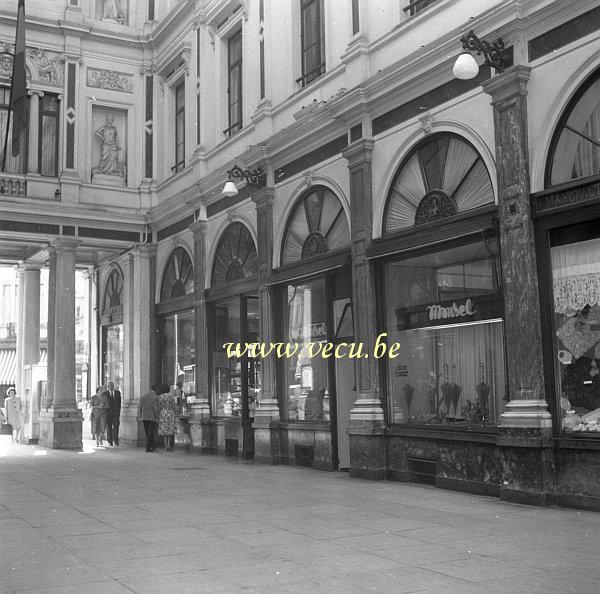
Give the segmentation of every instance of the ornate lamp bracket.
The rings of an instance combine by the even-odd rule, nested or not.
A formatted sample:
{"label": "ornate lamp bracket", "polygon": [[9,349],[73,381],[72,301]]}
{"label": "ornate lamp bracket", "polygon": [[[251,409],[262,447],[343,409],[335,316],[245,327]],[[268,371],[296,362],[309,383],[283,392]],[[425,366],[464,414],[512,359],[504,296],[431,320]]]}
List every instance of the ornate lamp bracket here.
{"label": "ornate lamp bracket", "polygon": [[464,51],[475,52],[479,55],[483,54],[485,58],[485,62],[499,73],[504,71],[507,65],[506,60],[507,57],[503,40],[499,38],[495,41],[491,43],[484,40],[480,40],[475,34],[473,30],[460,38]]}
{"label": "ornate lamp bracket", "polygon": [[230,179],[234,178],[245,179],[248,185],[257,187],[261,185],[262,183],[261,175],[263,174],[263,170],[259,167],[253,170],[243,169],[236,164],[232,169],[227,171]]}

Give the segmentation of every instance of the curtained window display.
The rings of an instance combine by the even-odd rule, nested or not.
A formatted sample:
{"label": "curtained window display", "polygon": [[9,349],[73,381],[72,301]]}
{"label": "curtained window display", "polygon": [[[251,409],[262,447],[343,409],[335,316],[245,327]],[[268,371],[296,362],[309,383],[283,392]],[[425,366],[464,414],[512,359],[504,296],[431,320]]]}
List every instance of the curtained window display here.
{"label": "curtained window display", "polygon": [[177,386],[183,395],[195,394],[195,329],[193,312],[191,310],[167,316],[162,319],[162,382],[172,387]]}
{"label": "curtained window display", "polygon": [[486,243],[478,242],[445,250],[387,263],[384,267],[384,277],[386,312],[386,331],[390,343],[397,342],[401,345],[398,357],[387,362],[389,419],[393,423],[445,424],[460,427],[498,425],[506,391],[503,328],[495,258]]}
{"label": "curtained window display", "polygon": [[[292,356],[284,359],[284,384],[287,390],[284,405],[287,421],[303,421],[324,422],[330,420],[329,403],[329,375],[328,359],[318,356],[310,357],[308,343],[318,344],[328,341],[328,332],[326,320],[327,308],[325,277],[288,285],[284,293],[285,304],[284,341],[293,346],[297,344],[298,348]],[[319,350],[317,345],[314,350]]]}
{"label": "curtained window display", "polygon": [[[583,226],[579,225],[551,232],[551,259],[554,305],[555,353],[557,379],[563,430],[600,434],[600,237],[586,238],[586,230],[596,234],[600,221],[594,221]],[[583,241],[568,243],[573,236],[582,237]]]}

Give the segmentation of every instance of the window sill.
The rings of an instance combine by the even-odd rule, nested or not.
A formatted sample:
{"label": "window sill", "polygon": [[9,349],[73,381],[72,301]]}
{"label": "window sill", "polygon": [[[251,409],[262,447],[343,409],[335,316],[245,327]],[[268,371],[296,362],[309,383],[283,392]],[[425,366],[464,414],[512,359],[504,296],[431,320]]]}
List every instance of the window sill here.
{"label": "window sill", "polygon": [[498,437],[501,435],[499,427],[492,426],[488,427],[452,427],[439,425],[433,426],[434,425],[401,424],[388,427],[385,431],[386,436],[419,437],[430,439],[439,439],[455,441],[473,441],[495,443]]}

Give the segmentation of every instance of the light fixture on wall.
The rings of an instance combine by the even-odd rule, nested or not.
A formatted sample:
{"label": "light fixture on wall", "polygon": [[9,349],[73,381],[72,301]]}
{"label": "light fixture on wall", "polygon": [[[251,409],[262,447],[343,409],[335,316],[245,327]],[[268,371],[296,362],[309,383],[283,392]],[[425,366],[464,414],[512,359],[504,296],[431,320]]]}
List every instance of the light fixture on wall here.
{"label": "light fixture on wall", "polygon": [[233,178],[245,179],[247,184],[251,186],[257,187],[261,186],[264,181],[261,177],[264,171],[260,167],[253,170],[243,169],[236,164],[232,169],[228,170],[229,179],[224,186],[222,190],[222,195],[228,197],[237,195],[238,191],[236,186],[232,179]]}
{"label": "light fixture on wall", "polygon": [[475,78],[479,71],[479,66],[470,52],[475,52],[479,55],[483,54],[485,58],[485,63],[494,68],[500,73],[506,68],[506,55],[504,43],[501,38],[491,43],[484,40],[480,40],[475,34],[473,30],[460,38],[463,47],[463,51],[458,57],[453,68],[453,73],[456,78],[465,80]]}

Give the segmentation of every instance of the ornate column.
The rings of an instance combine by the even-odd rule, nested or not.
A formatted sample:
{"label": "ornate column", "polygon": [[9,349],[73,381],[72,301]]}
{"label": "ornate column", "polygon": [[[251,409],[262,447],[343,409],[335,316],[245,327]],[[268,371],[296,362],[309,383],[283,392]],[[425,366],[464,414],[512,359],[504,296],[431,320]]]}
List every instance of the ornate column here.
{"label": "ornate column", "polygon": [[34,420],[37,424],[36,395],[33,389],[32,375],[33,369],[26,370],[28,366],[38,363],[40,350],[40,265],[23,264],[24,276],[23,307],[23,338],[21,375],[22,381],[21,399],[26,411],[24,416],[25,426],[25,435],[30,439],[34,439]]}
{"label": "ornate column", "polygon": [[209,453],[211,448],[210,395],[208,380],[209,363],[207,318],[205,296],[205,285],[207,258],[206,237],[208,223],[203,212],[201,217],[190,226],[194,240],[194,273],[195,277],[194,292],[195,333],[196,347],[195,378],[195,401],[192,406],[189,422],[190,426],[190,450],[203,453]]}
{"label": "ornate column", "polygon": [[500,233],[506,350],[510,400],[506,412],[501,417],[502,437],[500,441],[503,474],[501,486],[501,498],[528,502],[546,503],[552,488],[552,454],[549,439],[552,428],[552,421],[545,398],[545,383],[542,354],[540,304],[533,223],[529,203],[529,172],[526,86],[529,78],[530,68],[522,65],[517,65],[483,83],[483,90],[492,97],[495,135],[498,190],[498,210]]}
{"label": "ornate column", "polygon": [[44,92],[37,90],[29,90],[28,93],[30,97],[29,107],[30,111],[29,120],[29,132],[28,155],[28,173],[38,174],[39,170],[38,166],[39,162],[39,154],[38,150],[39,144],[39,108],[40,98],[44,96]]}
{"label": "ornate column", "polygon": [[[272,269],[273,247],[273,208],[274,188],[266,187],[260,189],[252,198],[255,203],[257,214],[259,291],[260,326],[261,330],[260,341],[267,344],[275,341],[276,332],[275,325],[275,312],[273,294],[267,283]],[[276,394],[276,359],[272,357],[267,357],[261,360],[262,371],[260,400],[254,414],[254,422],[255,462],[273,464],[278,464],[280,456],[280,441],[279,424],[280,414],[278,400]]]}
{"label": "ornate column", "polygon": [[75,379],[76,372],[75,349],[75,275],[76,249],[81,240],[71,238],[56,239],[53,245],[56,255],[55,271],[54,330],[54,352],[53,405],[48,411],[40,413],[40,443],[47,447],[63,449],[77,449],[82,447],[82,414],[77,405]]}
{"label": "ornate column", "polygon": [[49,269],[48,292],[47,351],[47,376],[46,399],[42,406],[46,410],[52,406],[54,397],[54,363],[55,341],[55,314],[56,292],[56,251],[54,247],[50,245],[49,250],[49,258],[48,263]]}
{"label": "ornate column", "polygon": [[[351,220],[351,242],[353,270],[354,341],[364,343],[365,352],[372,352],[376,337],[376,304],[373,272],[366,258],[366,252],[372,241],[372,182],[371,163],[374,141],[364,138],[353,143],[344,150],[342,154],[348,161],[350,182]],[[377,359],[372,357],[356,359],[357,399],[350,413],[350,476],[378,479],[385,479],[385,444],[383,431],[384,416],[380,398],[378,376],[379,372]]]}

